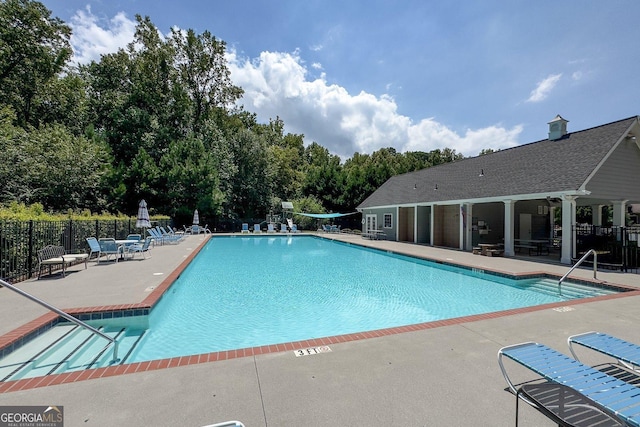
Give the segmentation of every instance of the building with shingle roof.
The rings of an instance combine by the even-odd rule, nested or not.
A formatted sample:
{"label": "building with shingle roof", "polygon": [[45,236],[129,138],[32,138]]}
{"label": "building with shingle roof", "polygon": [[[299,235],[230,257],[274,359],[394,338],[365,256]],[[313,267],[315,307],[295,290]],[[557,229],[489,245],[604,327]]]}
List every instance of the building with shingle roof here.
{"label": "building with shingle roof", "polygon": [[[638,180],[640,169],[640,117],[636,116],[581,131],[567,132],[567,121],[559,115],[549,123],[549,138],[520,146],[392,177],[360,204],[357,209],[363,214],[363,231],[366,235],[372,230],[382,231],[388,239],[470,250],[481,242],[503,243],[505,256],[514,256],[517,241],[551,238],[554,228],[554,209],[562,207],[562,230],[571,230],[575,223],[576,206],[591,206],[593,210],[593,225],[602,225],[602,206],[613,206],[613,225],[624,226],[627,206],[640,203],[640,187]],[[575,238],[562,240],[561,261],[568,264],[575,255]]]}

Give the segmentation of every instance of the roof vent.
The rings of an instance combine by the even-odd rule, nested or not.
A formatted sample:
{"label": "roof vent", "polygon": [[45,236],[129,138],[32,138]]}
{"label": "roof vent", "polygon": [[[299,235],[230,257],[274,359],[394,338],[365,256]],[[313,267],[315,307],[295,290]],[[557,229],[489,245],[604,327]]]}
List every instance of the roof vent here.
{"label": "roof vent", "polygon": [[558,114],[553,120],[549,122],[549,140],[557,140],[561,138],[567,134],[567,125],[568,121],[563,118]]}

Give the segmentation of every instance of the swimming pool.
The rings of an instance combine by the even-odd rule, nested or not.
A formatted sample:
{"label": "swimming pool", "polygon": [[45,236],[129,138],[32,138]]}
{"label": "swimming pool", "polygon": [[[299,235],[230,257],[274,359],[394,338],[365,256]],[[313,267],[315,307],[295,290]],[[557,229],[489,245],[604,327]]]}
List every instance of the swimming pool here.
{"label": "swimming pool", "polygon": [[406,325],[600,295],[611,291],[579,285],[563,285],[564,292],[558,293],[557,283],[542,278],[517,280],[343,243],[312,236],[216,236],[210,240],[161,299],[148,316],[148,329],[139,343],[127,358],[126,363],[296,341]]}

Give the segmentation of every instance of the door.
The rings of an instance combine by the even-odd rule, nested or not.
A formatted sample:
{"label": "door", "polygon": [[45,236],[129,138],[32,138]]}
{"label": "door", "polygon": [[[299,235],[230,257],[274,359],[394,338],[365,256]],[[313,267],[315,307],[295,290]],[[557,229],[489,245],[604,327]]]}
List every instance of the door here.
{"label": "door", "polygon": [[519,230],[519,239],[524,240],[531,240],[531,235],[532,215],[527,213],[521,213],[519,217],[520,221]]}
{"label": "door", "polygon": [[365,231],[366,234],[372,230],[377,230],[377,215],[375,214],[367,214],[366,216]]}

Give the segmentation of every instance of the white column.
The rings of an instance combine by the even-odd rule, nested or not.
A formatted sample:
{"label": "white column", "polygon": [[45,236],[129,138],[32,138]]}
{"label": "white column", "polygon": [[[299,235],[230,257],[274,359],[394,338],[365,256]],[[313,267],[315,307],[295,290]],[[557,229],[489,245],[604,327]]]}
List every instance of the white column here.
{"label": "white column", "polygon": [[597,226],[601,226],[602,224],[602,209],[603,205],[591,205],[592,211],[592,225]]}
{"label": "white column", "polygon": [[465,208],[465,250],[470,252],[473,248],[472,235],[473,228],[472,224],[473,212],[473,203],[464,204]]}
{"label": "white column", "polygon": [[435,218],[435,205],[431,205],[430,208],[430,245],[434,247],[434,236],[435,224],[434,226]]}
{"label": "white column", "polygon": [[620,200],[616,201],[613,201],[613,226],[619,226],[624,227],[626,224],[626,204],[629,200]]}
{"label": "white column", "polygon": [[[396,206],[395,211],[395,224],[391,224],[395,226],[395,240],[396,242],[399,241],[399,223],[400,225],[399,211],[400,207]],[[384,215],[383,217],[383,222],[384,220]],[[377,227],[380,229],[381,229],[381,227]]]}
{"label": "white column", "polygon": [[464,250],[465,226],[464,228],[465,223],[463,213],[465,208],[464,204],[459,204],[459,248],[460,250]]}
{"label": "white column", "polygon": [[414,233],[413,231],[414,237],[414,243],[417,243],[418,241],[418,205],[415,205],[414,208]]}
{"label": "white column", "polygon": [[556,208],[552,206],[549,207],[550,225],[550,242],[552,245],[554,236],[555,220],[555,210]]}
{"label": "white column", "polygon": [[571,260],[572,256],[575,252],[575,232],[573,228],[575,223],[576,205],[574,196],[563,196],[562,201],[562,238],[561,259],[561,263],[566,264],[571,264]]}
{"label": "white column", "polygon": [[505,256],[515,256],[514,245],[514,228],[515,204],[513,200],[505,200],[504,203],[505,207],[504,216],[504,240]]}

